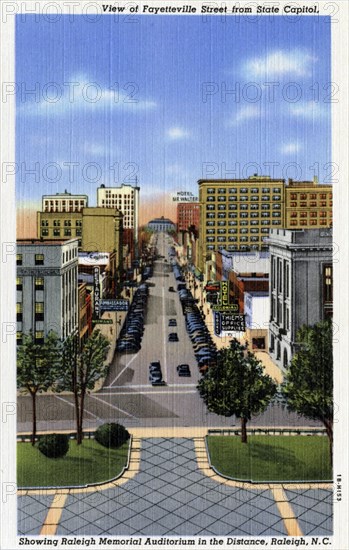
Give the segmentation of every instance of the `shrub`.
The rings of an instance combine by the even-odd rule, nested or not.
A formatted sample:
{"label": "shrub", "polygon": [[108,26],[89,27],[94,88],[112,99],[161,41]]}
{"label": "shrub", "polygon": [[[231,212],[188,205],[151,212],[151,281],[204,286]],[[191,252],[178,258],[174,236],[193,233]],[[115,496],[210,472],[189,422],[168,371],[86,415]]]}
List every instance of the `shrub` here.
{"label": "shrub", "polygon": [[40,452],[49,458],[57,458],[62,457],[66,455],[69,449],[69,436],[65,434],[54,434],[41,436],[38,443],[38,448]]}
{"label": "shrub", "polygon": [[125,427],[119,424],[113,423],[107,423],[102,425],[96,430],[95,435],[95,440],[103,446],[109,448],[118,448],[127,441],[130,437],[129,433]]}

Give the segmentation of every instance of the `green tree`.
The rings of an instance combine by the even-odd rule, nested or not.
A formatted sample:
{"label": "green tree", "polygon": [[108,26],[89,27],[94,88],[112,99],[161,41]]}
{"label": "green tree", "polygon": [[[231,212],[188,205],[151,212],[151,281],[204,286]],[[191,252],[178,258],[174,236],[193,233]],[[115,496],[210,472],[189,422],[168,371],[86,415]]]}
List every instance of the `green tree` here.
{"label": "green tree", "polygon": [[77,444],[81,444],[83,439],[83,423],[85,403],[85,398],[88,390],[93,389],[97,381],[106,375],[108,367],[105,363],[109,346],[108,340],[101,334],[99,330],[95,330],[80,349],[79,335],[75,333],[67,338],[63,345],[63,353],[61,374],[59,380],[56,385],[56,391],[72,391],[74,398],[77,438]]}
{"label": "green tree", "polygon": [[25,394],[30,394],[32,401],[32,429],[31,442],[33,446],[36,440],[37,422],[36,397],[38,393],[46,392],[54,383],[58,374],[61,362],[61,344],[56,333],[51,331],[44,340],[43,344],[36,343],[32,333],[28,335],[24,335],[23,342],[17,349],[17,385],[20,391]]}
{"label": "green tree", "polygon": [[282,391],[287,401],[288,408],[311,419],[321,421],[324,425],[329,439],[331,458],[332,462],[333,436],[333,349],[332,342],[333,334],[332,321],[326,320],[311,326],[303,326],[297,333],[297,343],[299,348],[293,357],[287,371]]}
{"label": "green tree", "polygon": [[271,378],[263,373],[263,366],[258,359],[234,338],[229,347],[218,351],[216,364],[208,369],[198,384],[198,390],[209,411],[228,417],[234,415],[241,420],[241,443],[247,443],[247,435],[246,426],[251,417],[264,411],[276,392],[276,385]]}

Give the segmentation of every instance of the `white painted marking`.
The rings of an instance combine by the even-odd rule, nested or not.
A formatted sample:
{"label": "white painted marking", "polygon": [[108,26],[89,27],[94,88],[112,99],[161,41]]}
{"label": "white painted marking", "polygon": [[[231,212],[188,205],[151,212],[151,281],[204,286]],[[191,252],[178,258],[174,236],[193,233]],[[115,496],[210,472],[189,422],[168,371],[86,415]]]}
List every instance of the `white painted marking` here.
{"label": "white painted marking", "polygon": [[[102,389],[124,389],[128,388],[131,389],[148,388],[149,390],[149,384],[128,384],[130,385],[114,386],[107,386]],[[182,383],[184,384],[168,384],[167,383],[166,388],[178,388],[189,387],[196,388],[196,384],[188,384]]]}
{"label": "white painted marking", "polygon": [[136,358],[138,356],[139,352],[126,364],[126,365],[122,370],[115,378],[111,383],[111,385],[107,387],[113,387],[114,381],[115,383],[117,379],[118,380],[123,373],[130,365]]}
{"label": "white painted marking", "polygon": [[[131,414],[116,406],[109,403],[108,402],[101,399],[94,395],[90,395],[90,397],[98,401],[99,401],[105,405],[106,405],[130,417],[135,418],[134,415]],[[107,394],[102,394],[105,395],[109,395]],[[114,394],[109,394],[112,395]]]}
{"label": "white painted marking", "polygon": [[[182,391],[165,391],[167,390],[159,391],[149,389],[148,391],[132,392],[111,392],[99,394],[103,397],[103,396],[122,395],[134,396],[139,395],[149,395],[160,394],[165,395],[169,394],[170,395],[179,394],[183,395],[184,394],[197,394],[197,392],[192,390]],[[90,397],[96,397],[91,395],[90,395]]]}
{"label": "white painted marking", "polygon": [[[62,401],[75,408],[75,407],[74,403],[72,403],[66,399],[63,398],[57,395],[54,396],[57,398],[57,399]],[[95,418],[96,419],[101,420],[98,416],[92,413],[85,408],[84,410],[84,414],[88,414]]]}

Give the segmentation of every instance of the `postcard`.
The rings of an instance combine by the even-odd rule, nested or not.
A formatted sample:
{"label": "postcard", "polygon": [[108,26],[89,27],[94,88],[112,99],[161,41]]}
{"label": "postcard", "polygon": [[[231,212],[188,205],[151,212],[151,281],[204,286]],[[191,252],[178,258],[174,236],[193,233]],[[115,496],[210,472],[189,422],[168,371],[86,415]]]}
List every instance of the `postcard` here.
{"label": "postcard", "polygon": [[348,478],[347,474],[348,240],[348,80],[348,5],[339,2],[149,1],[3,2],[1,6],[1,249],[1,548],[202,548],[347,548]]}

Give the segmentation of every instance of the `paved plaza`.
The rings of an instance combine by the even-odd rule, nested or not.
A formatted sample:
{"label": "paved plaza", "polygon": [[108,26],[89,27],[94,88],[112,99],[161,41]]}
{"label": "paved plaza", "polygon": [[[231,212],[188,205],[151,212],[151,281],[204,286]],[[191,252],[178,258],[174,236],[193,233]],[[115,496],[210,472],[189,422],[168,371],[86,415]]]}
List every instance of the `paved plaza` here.
{"label": "paved plaza", "polygon": [[[226,483],[212,472],[211,477],[201,468],[197,442],[192,438],[149,438],[140,439],[140,461],[135,475],[120,485],[101,487],[89,492],[68,491],[63,495],[33,493],[27,492],[19,498],[18,533],[24,535],[54,534],[59,535],[104,535],[204,536],[219,535],[262,536],[302,534],[307,535],[332,535],[332,492],[325,489],[301,489],[279,488],[289,501],[283,513],[285,502],[277,503],[272,488],[267,484],[254,489],[230,482]],[[56,518],[53,531],[41,531],[52,506],[56,498],[61,511]],[[294,512],[293,525],[299,526],[300,531],[291,533],[287,522],[290,510]],[[59,498],[64,498],[60,507]]]}

